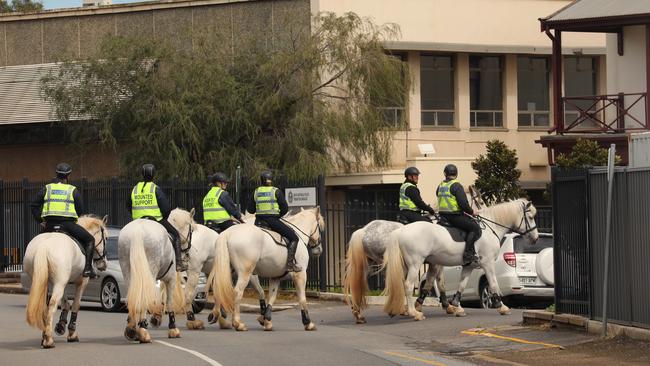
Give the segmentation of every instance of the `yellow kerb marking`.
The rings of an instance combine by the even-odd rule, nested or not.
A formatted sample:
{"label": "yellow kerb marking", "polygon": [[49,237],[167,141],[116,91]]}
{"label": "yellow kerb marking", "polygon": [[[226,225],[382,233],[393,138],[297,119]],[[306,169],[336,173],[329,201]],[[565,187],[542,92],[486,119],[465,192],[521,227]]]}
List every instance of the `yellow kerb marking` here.
{"label": "yellow kerb marking", "polygon": [[384,353],[390,355],[403,358],[422,362],[428,364],[438,366],[448,366],[445,364],[434,361],[424,359],[399,353],[394,352],[384,351]]}
{"label": "yellow kerb marking", "polygon": [[470,330],[466,330],[461,332],[462,334],[471,335],[477,335],[506,340],[519,343],[526,344],[537,345],[541,345],[545,347],[552,348],[565,349],[561,345],[546,343],[542,342],[530,341],[518,338],[503,336],[487,332]]}

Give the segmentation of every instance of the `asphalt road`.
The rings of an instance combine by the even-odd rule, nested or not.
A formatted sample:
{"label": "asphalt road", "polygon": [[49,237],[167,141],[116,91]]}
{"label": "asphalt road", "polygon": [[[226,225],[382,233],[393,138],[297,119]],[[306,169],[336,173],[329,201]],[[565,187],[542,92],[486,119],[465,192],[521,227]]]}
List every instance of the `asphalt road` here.
{"label": "asphalt road", "polygon": [[[210,324],[204,331],[187,331],[184,316],[177,316],[177,321],[182,333],[181,339],[167,339],[166,320],[161,328],[151,330],[153,344],[130,343],[123,336],[126,313],[103,313],[96,304],[85,304],[79,315],[77,327],[81,343],[67,343],[64,336],[56,336],[56,348],[48,350],[40,348],[40,331],[29,327],[23,318],[27,296],[0,294],[0,365],[102,365],[262,365],[266,366],[309,365],[435,365],[504,364],[483,355],[484,350],[493,352],[534,349],[585,342],[589,337],[574,332],[548,331],[520,327],[521,310],[514,310],[511,316],[499,316],[495,310],[467,309],[468,317],[458,318],[445,314],[438,308],[425,308],[426,321],[415,322],[405,317],[390,318],[384,315],[379,307],[371,307],[367,314],[368,324],[356,325],[346,306],[340,303],[317,303],[310,307],[310,316],[319,329],[313,332],[303,331],[299,310],[291,309],[274,313],[274,331],[265,333],[255,320],[255,314],[243,314],[242,318],[250,331],[221,330]],[[475,333],[472,328],[487,328],[487,333]],[[205,320],[208,313],[204,311],[196,317]]]}

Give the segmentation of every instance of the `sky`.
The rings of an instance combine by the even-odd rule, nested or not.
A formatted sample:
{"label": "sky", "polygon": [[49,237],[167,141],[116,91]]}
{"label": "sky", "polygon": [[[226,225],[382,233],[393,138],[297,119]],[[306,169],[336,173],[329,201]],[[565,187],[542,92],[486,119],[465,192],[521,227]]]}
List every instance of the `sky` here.
{"label": "sky", "polygon": [[[74,7],[81,7],[83,0],[42,0],[45,9],[65,8]],[[113,0],[112,3],[115,4],[144,1],[142,0]]]}

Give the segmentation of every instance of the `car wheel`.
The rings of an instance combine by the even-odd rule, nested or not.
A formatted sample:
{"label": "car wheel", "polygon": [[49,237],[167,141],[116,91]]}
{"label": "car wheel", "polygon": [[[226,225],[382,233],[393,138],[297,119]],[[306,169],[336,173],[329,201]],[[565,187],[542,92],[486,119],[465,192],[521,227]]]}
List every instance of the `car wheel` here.
{"label": "car wheel", "polygon": [[102,284],[100,292],[100,303],[103,310],[109,312],[113,312],[118,311],[121,307],[121,298],[119,288],[116,281],[112,278],[106,278]]}
{"label": "car wheel", "polygon": [[480,283],[479,288],[480,299],[481,307],[484,309],[489,309],[493,307],[491,295],[488,284],[487,279],[483,278]]}
{"label": "car wheel", "polygon": [[200,313],[205,307],[205,303],[202,302],[192,301],[192,311],[196,314]]}

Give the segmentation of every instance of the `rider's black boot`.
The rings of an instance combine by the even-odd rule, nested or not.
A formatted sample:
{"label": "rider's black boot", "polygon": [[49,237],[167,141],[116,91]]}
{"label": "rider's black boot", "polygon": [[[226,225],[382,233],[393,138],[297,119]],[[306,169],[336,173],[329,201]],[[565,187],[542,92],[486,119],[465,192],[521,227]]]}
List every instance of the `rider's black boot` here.
{"label": "rider's black boot", "polygon": [[287,254],[287,271],[292,272],[298,272],[302,271],[302,268],[296,263],[295,258],[295,253],[297,248],[298,242],[299,241],[291,241],[288,246],[287,249],[288,253]]}
{"label": "rider's black boot", "polygon": [[85,277],[95,278],[97,275],[92,266],[92,264],[94,253],[94,249],[95,249],[93,241],[90,241],[85,244],[85,264],[82,276]]}
{"label": "rider's black boot", "polygon": [[466,243],[465,250],[463,254],[463,266],[469,265],[474,262],[478,262],[480,260],[476,254],[474,246],[476,240],[476,236],[474,232],[468,232],[466,239]]}
{"label": "rider's black boot", "polygon": [[187,270],[187,264],[183,262],[182,258],[181,249],[180,239],[176,237],[173,241],[173,245],[175,257],[176,269],[177,272],[182,272]]}

